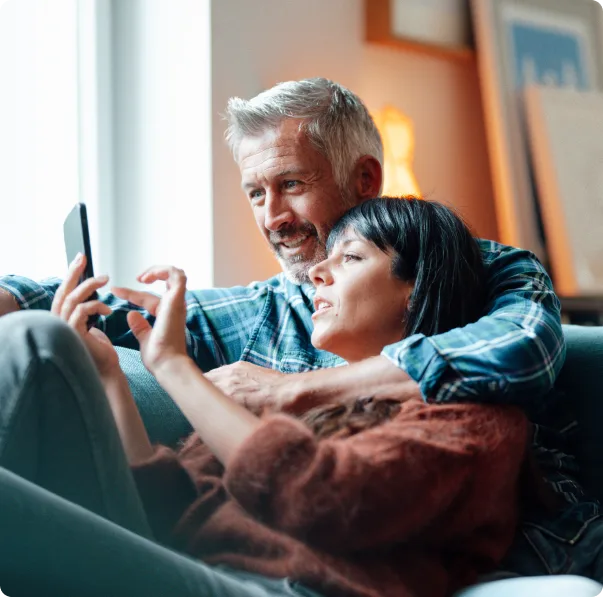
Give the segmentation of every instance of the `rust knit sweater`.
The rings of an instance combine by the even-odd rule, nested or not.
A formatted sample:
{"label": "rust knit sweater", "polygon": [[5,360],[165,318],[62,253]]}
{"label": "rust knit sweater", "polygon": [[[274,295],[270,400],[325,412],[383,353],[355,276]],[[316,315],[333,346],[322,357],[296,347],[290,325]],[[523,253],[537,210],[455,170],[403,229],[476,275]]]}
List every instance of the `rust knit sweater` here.
{"label": "rust knit sweater", "polygon": [[463,405],[433,406],[410,400],[392,420],[348,438],[317,440],[301,422],[284,415],[270,415],[240,449],[226,471],[194,434],[178,452],[158,445],[151,459],[132,468],[157,540],[213,565],[217,563],[271,577],[289,577],[329,597],[443,597],[475,580],[477,574],[495,567],[511,544],[517,520],[518,479],[528,440],[528,423],[520,411],[510,407]]}

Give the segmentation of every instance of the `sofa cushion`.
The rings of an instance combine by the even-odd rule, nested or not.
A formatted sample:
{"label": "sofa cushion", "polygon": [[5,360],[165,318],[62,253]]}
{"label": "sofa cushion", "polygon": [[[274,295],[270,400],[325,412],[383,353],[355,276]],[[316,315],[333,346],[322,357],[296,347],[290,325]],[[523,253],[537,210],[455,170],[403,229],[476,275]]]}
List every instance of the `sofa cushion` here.
{"label": "sofa cushion", "polygon": [[190,434],[192,430],[191,425],[176,404],[158,383],[151,373],[146,369],[142,362],[139,351],[120,347],[116,347],[119,356],[120,364],[127,377],[134,399],[137,405],[151,442],[174,447],[180,439]]}
{"label": "sofa cushion", "polygon": [[603,339],[603,327],[591,327],[571,325],[564,325],[563,329],[567,344],[567,357],[558,380],[559,387],[564,390],[575,411],[579,426],[579,439],[576,449],[581,471],[581,482],[599,498],[603,500]]}

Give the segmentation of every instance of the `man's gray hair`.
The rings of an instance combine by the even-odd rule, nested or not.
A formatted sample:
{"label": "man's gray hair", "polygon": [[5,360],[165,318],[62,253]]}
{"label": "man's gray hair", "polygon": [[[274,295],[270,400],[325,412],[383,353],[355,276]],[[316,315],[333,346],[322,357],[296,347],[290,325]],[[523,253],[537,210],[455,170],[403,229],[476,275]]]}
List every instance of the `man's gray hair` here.
{"label": "man's gray hair", "polygon": [[275,128],[286,118],[303,120],[299,129],[304,131],[310,141],[330,162],[335,182],[342,191],[346,190],[357,160],[366,154],[376,158],[383,166],[383,149],[381,137],[367,109],[359,97],[341,85],[324,78],[312,78],[298,81],[283,82],[261,93],[250,100],[234,97],[229,100],[225,116],[228,123],[226,138],[237,163],[239,144],[244,137],[258,135],[271,128]]}

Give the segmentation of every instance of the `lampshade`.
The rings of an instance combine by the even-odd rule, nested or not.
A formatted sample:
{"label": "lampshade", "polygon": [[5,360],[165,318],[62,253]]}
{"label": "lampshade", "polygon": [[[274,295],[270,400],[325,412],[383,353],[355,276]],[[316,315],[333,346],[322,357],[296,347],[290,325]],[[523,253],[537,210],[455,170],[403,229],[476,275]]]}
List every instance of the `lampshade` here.
{"label": "lampshade", "polygon": [[399,110],[391,106],[387,106],[380,111],[372,114],[375,123],[382,137],[384,152],[384,181],[383,194],[391,196],[410,195],[420,196],[420,191],[412,169],[412,163],[414,151],[414,133],[412,121]]}

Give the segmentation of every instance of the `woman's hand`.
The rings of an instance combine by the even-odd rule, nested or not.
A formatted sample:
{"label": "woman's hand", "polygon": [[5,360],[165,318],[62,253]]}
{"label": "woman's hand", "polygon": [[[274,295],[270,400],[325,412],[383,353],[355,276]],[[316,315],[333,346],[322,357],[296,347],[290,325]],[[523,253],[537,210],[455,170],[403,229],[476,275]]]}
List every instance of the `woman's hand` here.
{"label": "woman's hand", "polygon": [[115,295],[145,309],[157,319],[153,326],[137,311],[128,312],[127,320],[131,330],[139,343],[142,360],[149,371],[156,376],[159,369],[164,365],[176,359],[188,356],[185,337],[186,315],[185,295],[187,278],[182,270],[171,266],[155,266],[148,269],[136,278],[142,283],[150,284],[158,280],[167,281],[167,291],[162,297],[146,292],[135,291],[127,288],[112,288]]}
{"label": "woman's hand", "polygon": [[81,255],[71,263],[66,277],[56,292],[51,308],[51,312],[65,321],[78,333],[85,343],[95,363],[101,378],[110,378],[120,370],[118,355],[107,336],[101,331],[95,328],[87,329],[87,319],[93,315],[109,315],[113,312],[110,307],[97,300],[87,301],[90,296],[108,282],[108,276],[99,276],[88,279],[79,285],[78,282],[86,266],[86,259],[85,255]]}

